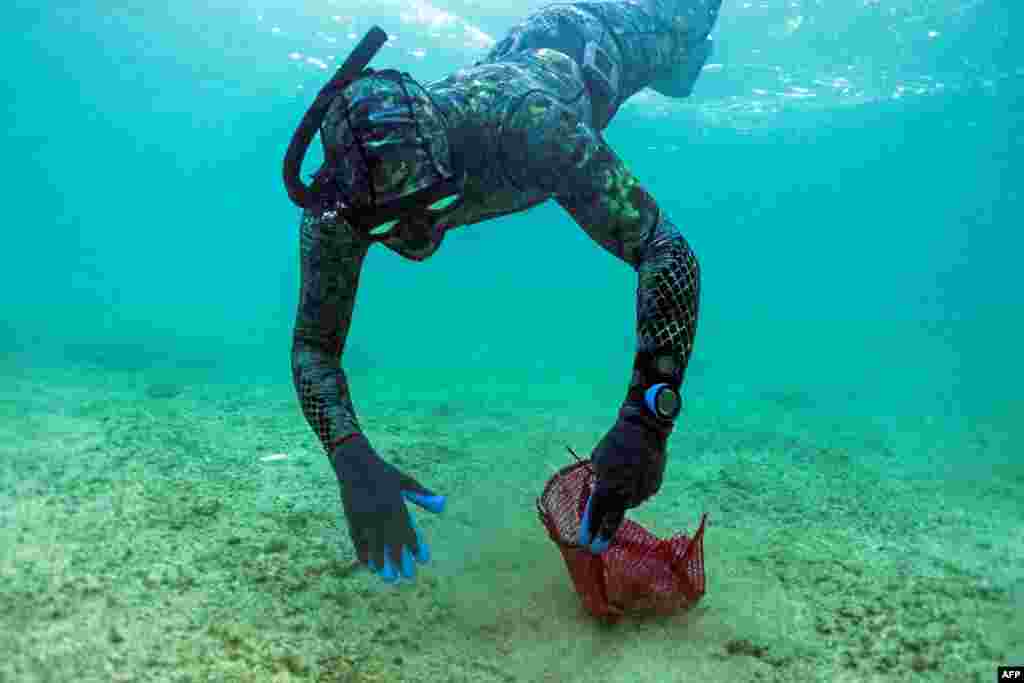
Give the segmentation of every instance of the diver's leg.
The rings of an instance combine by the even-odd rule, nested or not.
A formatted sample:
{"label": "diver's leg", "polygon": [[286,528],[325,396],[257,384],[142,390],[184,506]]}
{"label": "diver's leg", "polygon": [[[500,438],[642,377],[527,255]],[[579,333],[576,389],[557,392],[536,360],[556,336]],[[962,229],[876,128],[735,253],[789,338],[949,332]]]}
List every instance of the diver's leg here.
{"label": "diver's leg", "polygon": [[716,20],[721,0],[640,0],[628,2],[581,2],[550,5],[529,16],[496,45],[483,61],[492,62],[521,51],[546,48],[564,52],[582,67],[595,107],[594,118],[595,128],[603,130],[625,100],[645,87],[654,87],[664,94],[676,97],[688,96],[710,52],[709,34]]}
{"label": "diver's leg", "polygon": [[508,35],[494,46],[483,62],[499,61],[512,55],[530,50],[549,49],[564,53],[572,59],[582,68],[593,106],[593,127],[598,130],[605,129],[621,103],[618,91],[622,60],[619,49],[606,24],[598,14],[586,10],[585,3],[563,3],[545,7],[511,29]]}

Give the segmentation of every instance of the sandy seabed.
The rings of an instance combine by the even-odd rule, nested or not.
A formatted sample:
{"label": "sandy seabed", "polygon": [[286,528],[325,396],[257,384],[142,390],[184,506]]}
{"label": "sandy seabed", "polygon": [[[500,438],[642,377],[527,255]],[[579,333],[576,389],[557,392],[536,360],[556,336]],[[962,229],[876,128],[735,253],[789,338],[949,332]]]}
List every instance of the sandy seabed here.
{"label": "sandy seabed", "polygon": [[705,540],[708,595],[691,611],[670,617],[628,618],[611,628],[597,623],[582,610],[558,553],[537,519],[534,500],[553,471],[568,462],[565,445],[587,453],[610,423],[610,414],[570,415],[557,387],[499,385],[450,386],[410,395],[386,378],[354,378],[364,428],[379,453],[450,499],[443,516],[415,513],[435,556],[414,582],[388,588],[354,564],[333,473],[298,409],[287,376],[279,382],[213,383],[196,371],[111,372],[87,365],[74,370],[8,367],[0,403],[0,682],[122,681],[561,682],[784,681],[992,681],[997,665],[1024,661],[1024,461],[998,457],[980,431],[942,448],[977,453],[979,469],[907,468],[900,449],[930,437],[920,423],[881,433],[789,389],[693,398],[670,445],[672,456],[662,493],[630,516],[659,534],[692,529],[703,511],[710,513]]}

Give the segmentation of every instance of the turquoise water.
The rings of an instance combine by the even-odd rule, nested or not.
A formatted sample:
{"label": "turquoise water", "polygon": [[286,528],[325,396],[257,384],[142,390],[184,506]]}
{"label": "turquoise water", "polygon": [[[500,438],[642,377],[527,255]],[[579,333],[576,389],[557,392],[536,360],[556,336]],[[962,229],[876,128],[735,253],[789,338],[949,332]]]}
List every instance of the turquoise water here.
{"label": "turquoise water", "polygon": [[[937,574],[921,557],[943,557],[950,576],[1000,592],[985,614],[1005,627],[988,652],[937,646],[924,680],[971,680],[1010,658],[1024,663],[1024,467],[1020,283],[1024,54],[1009,34],[1021,10],[1001,1],[725,2],[715,34],[719,47],[690,100],[680,103],[642,92],[620,112],[606,136],[684,233],[701,260],[704,280],[697,345],[684,390],[687,404],[666,481],[690,507],[662,531],[690,525],[702,509],[722,521],[705,541],[722,553],[717,576],[754,576],[725,546],[767,539],[801,517],[763,527],[723,505],[723,487],[694,473],[726,468],[756,435],[758,451],[785,459],[786,437],[841,450],[881,487],[828,527],[855,529],[854,519],[918,515],[934,545],[917,536],[889,540],[916,551],[889,558],[906,578]],[[24,563],[23,492],[64,500],[61,487],[23,488],[47,472],[127,448],[101,426],[146,413],[187,433],[199,413],[223,449],[273,432],[273,450],[299,449],[311,459],[322,519],[336,519],[333,484],[291,397],[290,336],[298,288],[297,213],[284,195],[279,166],[290,134],[317,89],[362,33],[376,22],[396,38],[377,59],[430,81],[472,61],[538,3],[181,3],[168,7],[54,2],[0,9],[5,27],[6,246],[2,250],[0,343],[10,387],[5,398],[7,534],[21,533],[4,567]],[[633,351],[634,274],[596,247],[555,204],[454,232],[431,261],[414,265],[381,248],[367,258],[346,364],[372,440],[382,444],[392,422],[434,426],[446,438],[486,444],[492,417],[509,453],[545,433],[574,434],[583,452],[611,421],[625,387]],[[565,590],[564,617],[584,630],[560,570],[534,521],[531,499],[562,455],[561,442],[543,447],[535,467],[475,452],[495,486],[513,476],[526,493],[499,516],[535,542],[548,573],[537,579]],[[435,522],[442,581],[457,581],[479,535],[444,549],[445,525]],[[487,517],[481,481],[467,480],[456,470],[436,473],[455,500],[480,501],[466,516]],[[66,676],[26,665],[0,671],[0,680],[105,680],[101,664]],[[217,423],[219,397],[249,394],[238,412],[264,415],[273,423]],[[966,534],[983,520],[987,541],[935,541],[953,522],[927,524],[954,510]],[[192,399],[187,410],[144,407],[159,382]],[[167,457],[208,485],[221,469],[202,470],[185,445]],[[520,666],[519,680],[574,680],[568,669]],[[28,640],[0,637],[19,663],[43,657]],[[631,680],[671,680],[682,667],[654,662]],[[67,443],[69,434],[93,434],[95,455],[82,455]],[[780,680],[792,680],[798,665],[753,662]],[[868,680],[868,674],[837,665],[824,680]],[[126,654],[124,680],[155,679]],[[730,634],[708,628],[707,652],[719,652]],[[369,647],[389,667],[380,680],[400,680],[402,668]],[[466,570],[482,593],[494,587],[485,573]],[[321,667],[290,669],[293,679],[326,675]],[[491,680],[485,666],[450,680]],[[812,650],[843,647],[841,640],[802,643]],[[197,679],[236,680],[213,666]],[[761,479],[757,489],[773,490],[788,474]],[[876,666],[870,680],[905,680]],[[13,590],[0,605],[23,609]],[[39,624],[17,611],[25,633]],[[729,583],[713,587],[727,606]],[[756,629],[732,640],[758,642]],[[909,666],[913,651],[890,655]],[[429,645],[407,662],[430,659]],[[126,451],[145,461],[148,446]],[[339,530],[336,552],[350,553]],[[76,652],[71,630],[62,652]],[[102,412],[82,408],[109,399]],[[233,502],[242,511],[258,497]],[[803,653],[822,668],[826,657]]]}

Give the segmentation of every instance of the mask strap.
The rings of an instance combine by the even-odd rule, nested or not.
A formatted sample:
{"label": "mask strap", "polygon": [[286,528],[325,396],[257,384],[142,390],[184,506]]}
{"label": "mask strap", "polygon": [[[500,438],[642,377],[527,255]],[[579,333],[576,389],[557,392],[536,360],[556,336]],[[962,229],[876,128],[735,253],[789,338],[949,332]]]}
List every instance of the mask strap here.
{"label": "mask strap", "polygon": [[429,94],[423,87],[406,73],[402,73],[397,80],[405,98],[411,119],[415,128],[417,140],[419,140],[434,170],[445,180],[449,179],[438,164],[433,155],[430,141],[425,138],[419,125],[418,119],[413,109],[413,99],[409,93],[405,83],[405,77],[410,78],[420,89],[434,105],[436,111],[436,106]]}
{"label": "mask strap", "polygon": [[[372,205],[376,206],[376,196],[375,181],[370,161],[366,153],[362,136],[353,125],[351,118],[351,105],[348,99],[345,97],[344,92],[340,92],[347,125],[355,141],[359,154],[368,173],[368,185],[371,197]],[[374,73],[372,69],[366,69],[360,77],[368,76]],[[351,197],[346,197],[346,202],[351,205]]]}

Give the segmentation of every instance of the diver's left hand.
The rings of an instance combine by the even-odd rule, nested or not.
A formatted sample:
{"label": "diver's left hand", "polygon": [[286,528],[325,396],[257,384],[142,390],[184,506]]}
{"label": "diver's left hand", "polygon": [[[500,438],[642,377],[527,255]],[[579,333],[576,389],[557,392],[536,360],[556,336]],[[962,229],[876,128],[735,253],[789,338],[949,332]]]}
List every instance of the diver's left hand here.
{"label": "diver's left hand", "polygon": [[666,460],[666,442],[672,427],[657,421],[644,412],[644,408],[627,403],[623,407],[615,424],[596,446],[590,458],[597,475],[597,483],[586,506],[579,534],[579,544],[598,554],[605,552],[624,518],[625,510],[638,506],[656,493],[661,486]]}

